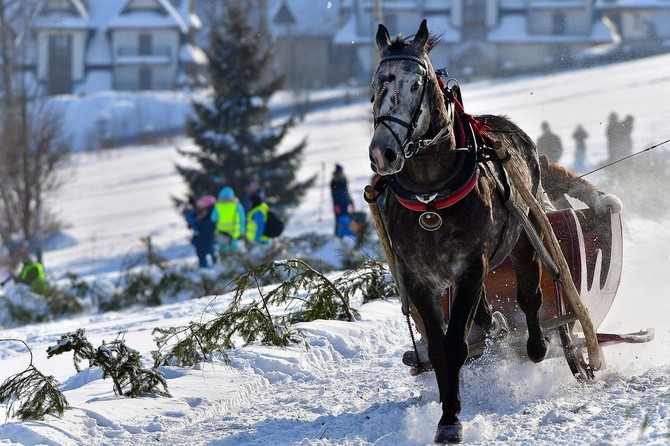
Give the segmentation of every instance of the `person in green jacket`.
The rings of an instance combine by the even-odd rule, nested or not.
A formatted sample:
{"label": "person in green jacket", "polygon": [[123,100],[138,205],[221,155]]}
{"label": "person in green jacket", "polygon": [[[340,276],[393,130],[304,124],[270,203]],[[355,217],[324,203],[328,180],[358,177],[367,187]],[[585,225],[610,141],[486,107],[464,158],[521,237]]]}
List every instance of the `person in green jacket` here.
{"label": "person in green jacket", "polygon": [[34,259],[29,256],[25,256],[23,262],[23,266],[18,278],[17,282],[27,284],[31,289],[31,290],[39,294],[46,294],[48,287],[42,263]]}
{"label": "person in green jacket", "polygon": [[230,254],[238,249],[240,237],[246,233],[246,215],[243,207],[235,195],[232,187],[223,187],[218,194],[218,200],[213,209],[210,218],[216,224],[215,237],[219,250],[222,255]]}
{"label": "person in green jacket", "polygon": [[264,234],[268,216],[269,205],[265,203],[259,195],[252,195],[250,198],[250,202],[251,208],[247,216],[246,233],[246,237],[248,241],[265,245],[269,243],[270,238]]}

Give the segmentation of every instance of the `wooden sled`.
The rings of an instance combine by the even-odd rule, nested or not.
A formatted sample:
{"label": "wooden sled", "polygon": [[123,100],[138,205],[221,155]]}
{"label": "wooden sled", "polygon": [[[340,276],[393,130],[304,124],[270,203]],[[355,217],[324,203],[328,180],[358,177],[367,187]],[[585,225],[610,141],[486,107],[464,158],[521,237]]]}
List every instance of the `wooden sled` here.
{"label": "wooden sled", "polygon": [[[621,219],[619,214],[598,214],[590,209],[579,210],[566,209],[548,213],[549,220],[570,268],[575,285],[596,329],[601,325],[613,303],[621,277],[623,251]],[[541,283],[544,299],[540,312],[540,319],[546,332],[557,330],[565,357],[574,375],[580,380],[593,381],[594,375],[584,358],[584,340],[580,325],[569,302],[560,288],[543,269]],[[516,278],[511,260],[507,258],[503,263],[489,273],[485,281],[488,299],[494,310],[503,314],[509,325],[509,335],[512,343],[525,351],[526,327],[525,316],[516,303]],[[620,343],[639,343],[651,341],[655,335],[652,328],[633,333],[623,334],[596,333],[599,347]],[[486,333],[475,325],[469,335],[470,352],[469,357],[475,357],[484,353]],[[445,298],[445,314],[448,315],[449,300]]]}

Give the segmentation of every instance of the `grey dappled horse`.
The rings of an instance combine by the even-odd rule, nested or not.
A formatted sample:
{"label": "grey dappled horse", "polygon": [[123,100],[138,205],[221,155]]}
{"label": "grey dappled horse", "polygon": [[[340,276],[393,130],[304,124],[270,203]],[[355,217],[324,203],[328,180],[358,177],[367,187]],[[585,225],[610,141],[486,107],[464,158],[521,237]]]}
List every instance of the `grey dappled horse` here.
{"label": "grey dappled horse", "polygon": [[[453,102],[446,101],[428,54],[437,41],[429,32],[424,19],[413,39],[391,38],[385,26],[379,25],[376,41],[380,54],[380,62],[372,81],[374,132],[369,148],[372,169],[391,185],[384,206],[383,217],[392,246],[400,292],[417,311],[424,326],[429,358],[436,375],[442,409],[435,439],[436,443],[462,442],[462,427],[458,416],[460,412],[459,376],[468,354],[467,335],[474,321],[485,329],[493,324],[490,305],[486,301],[483,280],[487,273],[509,255],[516,267],[518,287],[517,300],[526,317],[528,329],[527,353],[532,361],[539,362],[547,355],[548,344],[541,329],[538,313],[542,300],[540,285],[540,262],[525,233],[504,205],[506,182],[500,161],[484,158],[480,150],[463,138],[463,123],[454,112]],[[497,141],[511,153],[511,162],[517,164],[534,195],[541,196],[540,169],[534,143],[521,129],[503,116],[484,115],[475,117],[493,141]],[[441,301],[447,289],[451,289],[450,314],[445,317]]]}

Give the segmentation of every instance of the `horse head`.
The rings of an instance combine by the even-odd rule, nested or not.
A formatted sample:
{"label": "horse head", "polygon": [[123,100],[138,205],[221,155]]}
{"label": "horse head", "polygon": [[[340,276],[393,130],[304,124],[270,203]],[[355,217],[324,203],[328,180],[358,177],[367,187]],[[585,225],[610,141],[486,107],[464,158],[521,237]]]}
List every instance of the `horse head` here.
{"label": "horse head", "polygon": [[372,104],[374,123],[374,132],[369,148],[369,154],[373,170],[382,176],[399,172],[405,166],[405,161],[422,149],[417,143],[420,139],[434,136],[445,126],[450,124],[448,115],[434,69],[427,54],[438,40],[429,35],[425,18],[412,40],[404,39],[400,36],[392,40],[386,27],[380,23],[376,36],[376,41],[380,54],[380,62],[372,80]]}

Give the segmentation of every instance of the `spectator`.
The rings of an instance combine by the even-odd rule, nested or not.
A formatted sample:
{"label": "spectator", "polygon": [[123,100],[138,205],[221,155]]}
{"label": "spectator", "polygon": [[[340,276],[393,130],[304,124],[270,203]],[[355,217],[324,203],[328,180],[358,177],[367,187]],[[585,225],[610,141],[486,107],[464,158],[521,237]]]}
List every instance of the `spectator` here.
{"label": "spectator", "polygon": [[194,229],[196,224],[196,216],[197,212],[196,209],[197,205],[196,201],[193,197],[189,197],[187,202],[184,206],[182,213],[187,223],[188,229]]}
{"label": "spectator", "polygon": [[624,119],[621,123],[621,136],[619,144],[620,148],[620,159],[631,155],[633,151],[632,133],[634,120],[633,116],[629,114]]}
{"label": "spectator", "polygon": [[344,173],[343,168],[340,164],[336,164],[330,185],[335,219],[335,235],[339,238],[346,236],[355,236],[355,234],[350,228],[349,208],[353,208],[353,202],[350,196],[348,188],[348,181]]}
{"label": "spectator", "polygon": [[561,140],[556,134],[552,133],[548,122],[543,121],[541,125],[543,133],[538,137],[536,145],[539,154],[545,154],[549,159],[552,162],[558,163],[561,157],[563,150]]}
{"label": "spectator", "polygon": [[583,172],[585,168],[586,150],[586,146],[585,141],[588,137],[588,133],[587,133],[584,128],[580,123],[573,132],[572,136],[575,141],[575,154],[574,169],[579,172]]}
{"label": "spectator", "polygon": [[265,193],[260,179],[258,175],[253,175],[250,182],[245,189],[244,208],[247,213],[251,210],[253,206],[251,202],[251,197],[255,195],[259,196],[263,201],[265,198]]}
{"label": "spectator", "polygon": [[611,112],[608,118],[608,123],[606,128],[606,132],[608,151],[608,158],[607,162],[610,162],[619,159],[621,154],[620,145],[622,134],[621,130],[622,124],[618,119],[617,113]]}
{"label": "spectator", "polygon": [[268,216],[269,206],[263,200],[261,196],[257,195],[250,196],[251,208],[247,216],[246,237],[249,242],[257,243],[267,245],[270,239],[264,234]]}
{"label": "spectator", "polygon": [[211,218],[212,211],[217,200],[213,195],[205,195],[198,200],[191,218],[185,216],[190,228],[193,230],[193,236],[191,240],[196,252],[199,262],[199,267],[205,268],[216,262],[217,258],[214,247],[214,236],[216,225]]}
{"label": "spectator", "polygon": [[232,187],[223,187],[218,194],[218,200],[214,207],[210,217],[212,222],[216,223],[215,238],[220,253],[225,256],[237,250],[239,245],[239,239],[242,234],[245,234],[245,225],[246,221],[244,209],[235,195]]}
{"label": "spectator", "polygon": [[22,283],[28,285],[32,291],[39,294],[46,295],[48,291],[48,283],[47,283],[42,263],[34,259],[29,255],[25,255],[23,261],[23,266],[17,281],[18,283]]}

